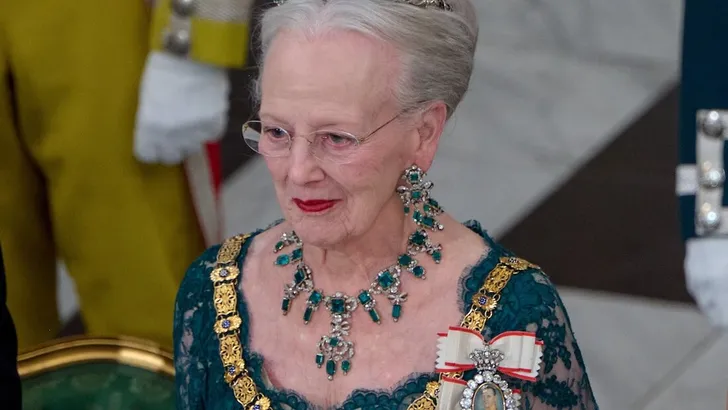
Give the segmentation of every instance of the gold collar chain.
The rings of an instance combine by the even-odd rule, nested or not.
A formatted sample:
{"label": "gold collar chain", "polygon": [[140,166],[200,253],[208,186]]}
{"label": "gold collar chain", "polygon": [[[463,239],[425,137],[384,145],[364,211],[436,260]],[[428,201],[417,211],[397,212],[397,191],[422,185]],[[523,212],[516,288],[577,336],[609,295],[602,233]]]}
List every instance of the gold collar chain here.
{"label": "gold collar chain", "polygon": [[[243,348],[240,337],[240,329],[243,324],[237,308],[238,302],[237,290],[240,271],[237,261],[243,246],[251,234],[233,236],[224,242],[218,252],[215,266],[210,275],[214,290],[214,304],[216,315],[214,329],[219,341],[219,352],[225,373],[224,378],[232,390],[235,398],[242,405],[244,410],[268,410],[272,409],[270,399],[261,393],[249,374],[242,354]],[[472,299],[470,309],[461,322],[460,326],[482,333],[487,322],[497,308],[501,292],[514,274],[530,269],[539,269],[536,265],[515,257],[502,257],[497,265],[488,275],[484,283]],[[408,406],[408,410],[436,410],[440,381],[434,381],[427,384],[425,392]],[[444,377],[463,379],[461,373],[454,374],[442,374],[440,380]]]}

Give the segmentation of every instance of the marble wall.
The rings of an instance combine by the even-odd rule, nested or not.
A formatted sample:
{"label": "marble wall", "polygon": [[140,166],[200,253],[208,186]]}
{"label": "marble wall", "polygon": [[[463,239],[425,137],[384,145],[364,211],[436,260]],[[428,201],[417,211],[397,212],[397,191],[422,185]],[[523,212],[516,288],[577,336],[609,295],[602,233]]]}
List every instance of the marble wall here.
{"label": "marble wall", "polygon": [[[503,232],[611,139],[675,80],[678,72],[682,3],[677,0],[548,0],[476,0],[481,28],[475,68],[469,92],[450,123],[430,175],[435,184],[435,193],[447,209],[461,219],[478,218],[495,236]],[[228,233],[255,229],[261,222],[279,216],[264,165],[253,162],[230,179],[226,195],[228,199]]]}

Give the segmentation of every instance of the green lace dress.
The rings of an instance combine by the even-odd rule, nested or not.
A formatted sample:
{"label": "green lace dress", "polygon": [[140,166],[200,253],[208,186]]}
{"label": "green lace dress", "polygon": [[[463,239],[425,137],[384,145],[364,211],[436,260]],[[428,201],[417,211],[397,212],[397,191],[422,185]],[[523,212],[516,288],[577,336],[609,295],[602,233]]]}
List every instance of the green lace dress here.
{"label": "green lace dress", "polygon": [[[568,316],[556,290],[544,273],[534,268],[513,276],[501,293],[500,305],[488,322],[483,334],[487,340],[505,331],[534,331],[544,343],[544,352],[539,381],[531,382],[507,378],[512,388],[522,390],[522,408],[527,409],[575,409],[598,410],[591,388],[581,353],[573,334]],[[241,409],[224,377],[224,372],[219,353],[219,341],[213,329],[215,314],[213,303],[213,286],[210,277],[219,246],[209,249],[190,267],[178,293],[174,321],[174,335],[178,410],[218,410]],[[427,383],[438,378],[433,374],[414,374],[387,391],[362,389],[353,392],[337,409],[378,409],[405,410],[410,403],[422,394]],[[263,371],[264,357],[244,347],[243,355],[251,376],[262,393],[269,398],[273,409],[307,410],[318,408],[294,391],[279,389],[267,383]],[[472,298],[501,257],[514,255],[493,241],[481,228],[477,222],[469,221],[465,225],[481,236],[490,249],[486,257],[461,278],[461,311],[465,314]],[[249,345],[249,314],[244,295],[239,293],[239,312],[243,322],[240,333],[243,346]],[[245,243],[238,260],[241,267],[247,250],[258,231]]]}

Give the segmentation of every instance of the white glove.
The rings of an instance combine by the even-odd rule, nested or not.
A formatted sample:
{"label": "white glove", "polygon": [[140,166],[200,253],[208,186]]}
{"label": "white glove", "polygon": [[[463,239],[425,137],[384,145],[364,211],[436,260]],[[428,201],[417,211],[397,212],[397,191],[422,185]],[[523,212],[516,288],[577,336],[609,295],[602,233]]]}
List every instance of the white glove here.
{"label": "white glove", "polygon": [[140,88],[139,105],[137,110],[134,143],[134,152],[137,159],[146,163],[179,164],[190,154],[200,151],[204,142],[214,141],[220,138],[225,130],[229,105],[228,99],[230,86],[226,70],[219,68],[194,62],[161,52],[152,52],[148,57]]}
{"label": "white glove", "polygon": [[715,326],[728,328],[728,238],[696,238],[687,240],[684,265],[688,290],[696,300],[700,308]]}

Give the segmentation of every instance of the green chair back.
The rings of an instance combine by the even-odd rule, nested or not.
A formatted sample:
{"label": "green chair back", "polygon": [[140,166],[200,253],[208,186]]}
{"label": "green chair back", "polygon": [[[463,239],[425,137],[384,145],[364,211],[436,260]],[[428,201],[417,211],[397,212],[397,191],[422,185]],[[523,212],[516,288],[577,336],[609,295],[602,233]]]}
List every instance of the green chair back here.
{"label": "green chair back", "polygon": [[23,385],[23,410],[173,410],[175,406],[174,368],[171,354],[148,342],[135,339],[121,338],[73,338],[59,340],[19,356],[19,370]]}

